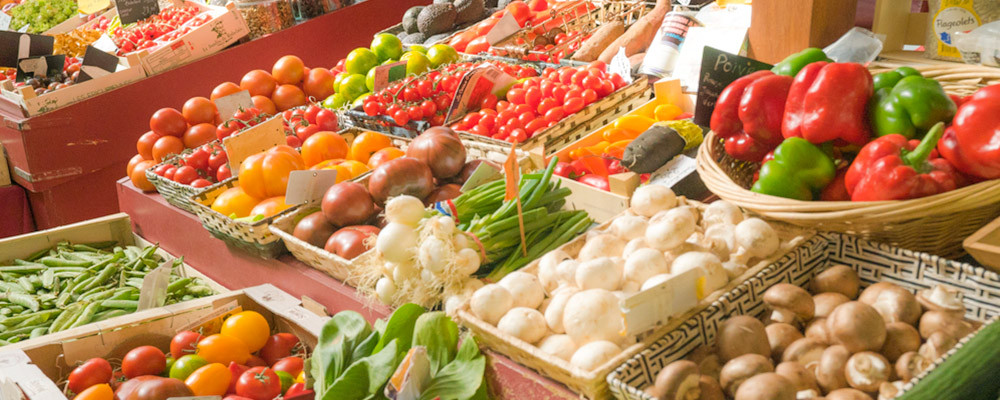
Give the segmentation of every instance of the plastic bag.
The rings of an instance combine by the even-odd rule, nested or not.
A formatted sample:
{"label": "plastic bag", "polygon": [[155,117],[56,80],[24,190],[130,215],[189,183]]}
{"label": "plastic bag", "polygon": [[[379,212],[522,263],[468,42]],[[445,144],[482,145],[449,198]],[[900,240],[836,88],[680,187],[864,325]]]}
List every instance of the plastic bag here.
{"label": "plastic bag", "polygon": [[978,64],[995,67],[1000,66],[1000,21],[995,21],[981,26],[968,32],[956,32],[953,36],[953,40],[955,45],[958,49],[965,63],[974,65]]}
{"label": "plastic bag", "polygon": [[883,47],[882,41],[877,37],[875,33],[864,28],[854,27],[832,44],[823,49],[827,56],[837,62],[851,62],[855,63],[866,64],[874,60],[880,53]]}

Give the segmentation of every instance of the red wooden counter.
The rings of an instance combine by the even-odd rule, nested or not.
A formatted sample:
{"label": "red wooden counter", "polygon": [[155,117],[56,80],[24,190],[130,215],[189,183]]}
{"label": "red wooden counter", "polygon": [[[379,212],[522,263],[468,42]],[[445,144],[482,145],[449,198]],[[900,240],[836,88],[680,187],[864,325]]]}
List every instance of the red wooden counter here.
{"label": "red wooden counter", "polygon": [[194,96],[207,96],[215,86],[225,81],[238,81],[248,71],[259,68],[269,70],[275,61],[283,55],[292,54],[301,57],[307,66],[332,66],[356,47],[369,45],[374,33],[398,23],[406,9],[414,5],[427,4],[431,0],[368,0],[359,4],[338,10],[269,36],[227,49],[219,53],[82,102],[27,119],[14,103],[0,99],[0,142],[6,150],[14,180],[27,189],[38,228],[43,229],[117,212],[114,194],[116,180],[125,175],[124,165],[136,153],[135,140],[147,130],[149,118],[155,110],[164,107],[180,108],[187,99]]}
{"label": "red wooden counter", "polygon": [[[361,313],[370,321],[387,316],[390,309],[379,304],[367,303],[357,297],[354,289],[329,276],[302,263],[287,254],[275,260],[265,260],[253,257],[231,248],[204,229],[196,216],[172,206],[156,193],[145,193],[135,188],[126,178],[116,182],[120,209],[130,215],[135,232],[151,242],[156,243],[172,254],[183,257],[187,263],[212,279],[231,289],[270,283],[297,297],[307,296],[323,305],[332,314],[342,310],[353,310]],[[511,399],[566,400],[580,398],[565,387],[539,375],[499,354],[488,352],[487,376],[494,399]]]}

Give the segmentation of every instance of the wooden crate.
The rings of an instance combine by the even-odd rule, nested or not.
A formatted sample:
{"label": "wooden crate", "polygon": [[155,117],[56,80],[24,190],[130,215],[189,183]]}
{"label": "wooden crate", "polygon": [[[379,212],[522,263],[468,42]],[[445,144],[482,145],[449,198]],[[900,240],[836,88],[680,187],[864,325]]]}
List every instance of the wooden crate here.
{"label": "wooden crate", "polygon": [[971,255],[984,266],[996,272],[1000,272],[1000,217],[971,235],[963,241],[963,245],[967,252]]}
{"label": "wooden crate", "polygon": [[141,58],[137,55],[131,55],[127,58],[121,59],[116,72],[57,90],[43,95],[37,95],[30,86],[15,88],[14,83],[8,80],[0,81],[0,98],[14,103],[20,106],[25,116],[34,116],[58,109],[77,102],[83,101],[143,79],[147,76],[146,72],[143,68]]}
{"label": "wooden crate", "polygon": [[176,332],[209,323],[218,327],[219,318],[237,310],[251,310],[263,314],[273,331],[293,333],[309,348],[315,347],[322,327],[328,318],[324,314],[304,308],[299,300],[269,284],[258,286],[161,308],[153,309],[101,322],[87,330],[50,338],[43,342],[23,342],[0,349],[0,375],[12,380],[25,391],[30,400],[67,400],[58,383],[63,382],[75,365],[93,357],[120,359],[132,348],[142,345],[151,345],[164,350],[168,349],[172,337]]}
{"label": "wooden crate", "polygon": [[883,44],[883,53],[903,50],[903,45],[923,45],[926,41],[926,33],[928,22],[928,12],[911,13],[911,0],[876,0],[872,31],[886,36]]}

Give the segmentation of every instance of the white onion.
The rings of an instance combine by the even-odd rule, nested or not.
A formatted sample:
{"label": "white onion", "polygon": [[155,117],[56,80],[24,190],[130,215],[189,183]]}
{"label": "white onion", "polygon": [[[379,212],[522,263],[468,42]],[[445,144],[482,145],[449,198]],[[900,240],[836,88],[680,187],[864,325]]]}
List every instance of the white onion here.
{"label": "white onion", "polygon": [[425,211],[423,203],[420,199],[412,196],[402,195],[390,199],[386,202],[385,213],[387,221],[391,223],[398,223],[412,227],[416,227],[424,215]]}

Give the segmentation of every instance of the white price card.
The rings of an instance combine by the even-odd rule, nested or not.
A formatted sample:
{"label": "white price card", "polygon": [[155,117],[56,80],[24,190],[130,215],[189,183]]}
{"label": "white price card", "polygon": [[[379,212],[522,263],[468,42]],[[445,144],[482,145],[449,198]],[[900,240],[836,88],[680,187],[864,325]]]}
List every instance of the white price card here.
{"label": "white price card", "polygon": [[286,144],[285,134],[282,117],[278,115],[248,129],[223,139],[223,146],[227,153],[230,167],[234,176],[238,176],[240,164],[248,157],[281,144]]}
{"label": "white price card", "polygon": [[490,45],[494,45],[502,41],[515,33],[522,28],[520,26],[510,12],[507,12],[486,35],[486,40]]}
{"label": "white price card", "polygon": [[240,108],[247,109],[252,108],[254,105],[248,90],[243,90],[217,99],[214,102],[219,113],[221,120],[225,121],[231,118]]}
{"label": "white price card", "polygon": [[0,30],[8,30],[11,22],[12,21],[12,17],[4,12],[0,11]]}
{"label": "white price card", "polygon": [[289,176],[288,181],[285,198],[285,203],[291,205],[310,203],[320,201],[328,189],[336,183],[337,171],[332,169],[323,169],[321,170],[308,170],[292,171]]}
{"label": "white price card", "polygon": [[616,73],[622,77],[627,83],[632,83],[633,80],[631,72],[632,70],[629,58],[626,54],[624,47],[620,47],[619,50],[614,57],[613,57],[609,66],[609,71],[612,73]]}
{"label": "white price card", "polygon": [[174,260],[170,259],[161,264],[161,265],[148,273],[144,278],[141,286],[138,304],[137,311],[161,307],[165,304],[169,282]]}

